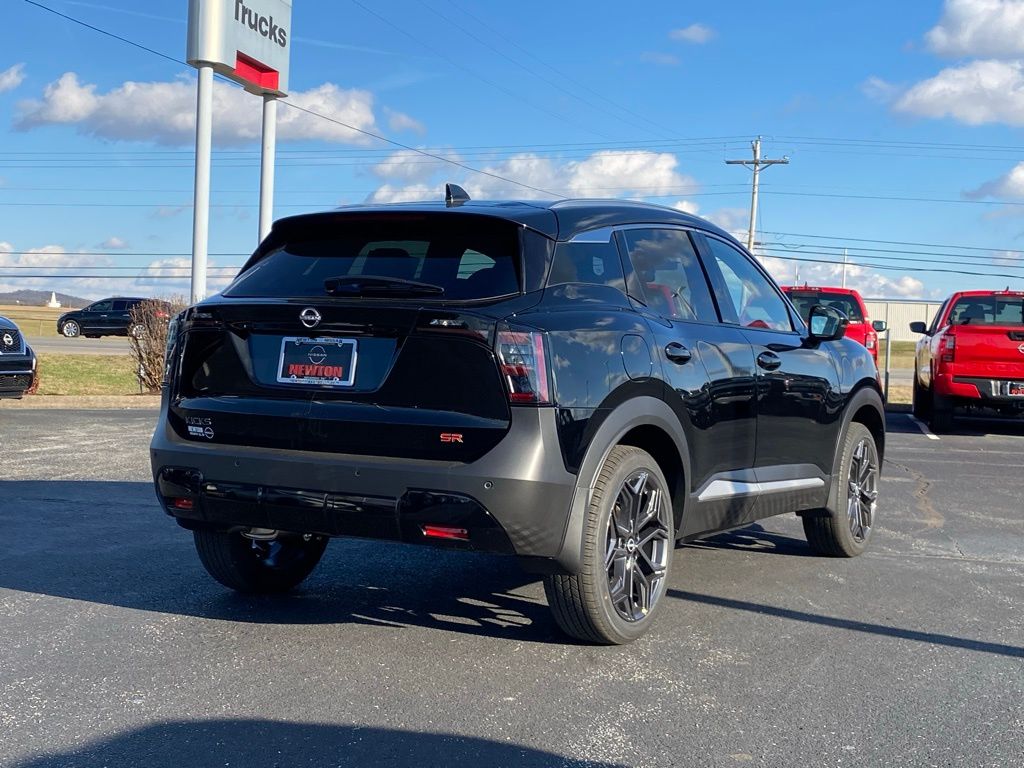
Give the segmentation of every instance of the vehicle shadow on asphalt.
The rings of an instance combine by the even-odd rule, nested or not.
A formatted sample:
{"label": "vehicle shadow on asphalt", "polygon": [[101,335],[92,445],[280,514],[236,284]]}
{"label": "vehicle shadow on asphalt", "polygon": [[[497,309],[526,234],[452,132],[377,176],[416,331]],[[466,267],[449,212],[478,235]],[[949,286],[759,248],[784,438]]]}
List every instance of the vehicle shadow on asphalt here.
{"label": "vehicle shadow on asphalt", "polygon": [[725,549],[802,557],[816,557],[815,553],[810,549],[805,539],[792,537],[782,534],[768,531],[759,524],[754,524],[686,543],[687,548],[711,550]]}
{"label": "vehicle shadow on asphalt", "polygon": [[[507,766],[511,768],[551,768],[582,765],[579,760],[519,745],[451,734],[412,732],[386,728],[285,722],[260,719],[219,719],[194,721],[184,720],[154,724],[91,743],[72,751],[50,754],[15,763],[14,768],[62,768],[87,765],[142,766],[149,768],[179,768],[183,766],[229,765],[250,768],[289,766],[474,766]],[[585,764],[593,768],[621,768],[621,765],[587,760]]]}
{"label": "vehicle shadow on asphalt", "polygon": [[194,550],[191,533],[179,527],[158,508],[150,483],[74,481],[0,481],[0,525],[8,553],[0,573],[0,588],[155,612],[264,624],[357,624],[396,628],[421,627],[485,636],[563,645],[572,642],[558,630],[536,585],[539,577],[522,571],[513,558],[386,542],[350,539],[332,539],[322,562],[306,582],[290,594],[253,597],[234,593],[215,582],[203,569]]}
{"label": "vehicle shadow on asphalt", "polygon": [[[940,434],[940,437],[982,437],[987,435],[1010,436],[1024,436],[1024,419],[999,418],[968,416],[956,416],[951,430]],[[920,426],[909,413],[888,413],[886,423],[886,432],[892,434],[903,434],[922,435]]]}
{"label": "vehicle shadow on asphalt", "polygon": [[1024,647],[975,640],[937,633],[914,630],[828,616],[758,603],[669,588],[666,593],[670,597],[691,602],[733,610],[744,611],[764,616],[768,616],[853,631],[885,636],[931,644],[987,653],[1016,658],[1024,658]]}

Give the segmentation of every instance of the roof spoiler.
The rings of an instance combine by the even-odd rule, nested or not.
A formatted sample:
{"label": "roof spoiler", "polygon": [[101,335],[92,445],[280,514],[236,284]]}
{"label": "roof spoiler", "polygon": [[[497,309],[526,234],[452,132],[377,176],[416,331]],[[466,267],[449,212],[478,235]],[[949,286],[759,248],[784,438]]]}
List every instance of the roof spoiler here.
{"label": "roof spoiler", "polygon": [[445,188],[445,201],[446,207],[456,207],[461,205],[471,199],[467,192],[460,186],[450,183],[446,183]]}

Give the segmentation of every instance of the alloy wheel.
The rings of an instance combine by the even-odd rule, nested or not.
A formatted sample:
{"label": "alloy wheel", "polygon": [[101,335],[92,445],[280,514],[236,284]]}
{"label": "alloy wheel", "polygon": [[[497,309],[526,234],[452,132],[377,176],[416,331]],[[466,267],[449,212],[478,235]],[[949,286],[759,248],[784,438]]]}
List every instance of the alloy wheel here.
{"label": "alloy wheel", "polygon": [[876,511],[878,492],[878,459],[875,447],[870,439],[862,439],[857,444],[852,454],[848,484],[848,520],[851,532],[855,540],[859,542],[864,541],[869,535]]}
{"label": "alloy wheel", "polygon": [[671,510],[667,493],[653,474],[645,470],[637,470],[630,475],[621,486],[608,519],[605,564],[611,601],[618,615],[629,622],[639,621],[648,615],[664,591],[672,537],[670,533]]}

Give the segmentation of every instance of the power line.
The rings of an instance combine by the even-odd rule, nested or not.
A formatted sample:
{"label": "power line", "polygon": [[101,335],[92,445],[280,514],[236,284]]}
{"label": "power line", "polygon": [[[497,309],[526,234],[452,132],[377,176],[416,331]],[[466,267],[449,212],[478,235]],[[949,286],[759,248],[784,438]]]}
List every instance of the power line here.
{"label": "power line", "polygon": [[1007,253],[1024,254],[1024,250],[983,247],[979,246],[959,245],[945,243],[941,244],[920,242],[873,239],[860,237],[830,236],[814,234],[771,231],[766,231],[765,234],[784,236],[800,237],[812,239],[823,239],[854,242],[862,242],[937,248],[949,248],[967,250],[1000,252]]}
{"label": "power line", "polygon": [[[976,254],[966,254],[938,251],[929,251],[866,247],[862,246],[855,246],[856,252],[865,252],[869,254],[897,254],[911,256],[918,255],[936,257],[949,257],[958,259],[960,264],[963,259],[974,260],[990,260],[1000,259],[1007,260],[1011,259],[1020,260],[1021,256],[1010,253],[1002,253],[991,256],[987,256]],[[775,246],[788,249],[813,248],[821,248],[831,250],[847,250],[848,246],[836,245],[791,243],[784,241],[761,241],[760,246]]]}
{"label": "power line", "polygon": [[[967,275],[975,277],[992,277],[1007,278],[1013,280],[1022,280],[1022,275],[1017,275],[998,273],[979,273],[975,271],[965,271],[935,268],[902,267],[869,263],[860,263],[848,262],[846,266],[854,266],[889,271],[924,273],[937,273]],[[773,258],[785,261],[826,264],[842,266],[844,262],[828,260],[781,256],[765,254],[765,258]]]}
{"label": "power line", "polygon": [[[294,109],[331,122],[356,132],[404,149],[445,162],[471,172],[483,175],[544,194],[560,198],[564,196],[496,174],[478,169],[463,163],[404,144],[376,133],[355,127],[337,119],[295,104],[283,98],[280,102]],[[185,62],[117,35],[55,10],[33,0],[25,0],[25,2],[90,29],[176,63],[185,65]]]}
{"label": "power line", "polygon": [[411,33],[365,5],[358,0],[351,0],[352,3],[396,31],[412,40],[418,45],[430,51],[436,56],[491,87],[501,91],[507,95],[524,103],[537,110],[577,128],[581,128],[595,135],[608,139],[609,137],[592,128],[580,125],[560,114],[535,103],[519,94],[483,76],[476,70],[438,50],[424,41],[422,37]]}
{"label": "power line", "polygon": [[[958,265],[963,265],[963,260],[927,259],[894,255],[849,253],[850,258],[862,257],[871,259],[887,261],[933,264]],[[1024,265],[1020,266],[1009,264],[999,264],[992,261],[977,264],[978,268],[1000,268],[1024,270]],[[794,251],[790,248],[781,248],[768,245],[761,245],[760,252],[770,252],[774,255],[779,252],[790,253]],[[837,257],[843,254],[811,250],[800,250],[801,255],[815,255]]]}

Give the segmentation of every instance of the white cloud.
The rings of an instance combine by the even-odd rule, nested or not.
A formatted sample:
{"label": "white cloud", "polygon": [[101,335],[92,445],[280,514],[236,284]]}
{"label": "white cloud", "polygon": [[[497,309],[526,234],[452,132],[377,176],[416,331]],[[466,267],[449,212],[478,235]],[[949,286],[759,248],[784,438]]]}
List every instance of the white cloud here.
{"label": "white cloud", "polygon": [[[847,266],[847,286],[858,290],[863,296],[871,298],[925,298],[925,286],[921,281],[909,275],[890,277],[868,268],[852,264]],[[842,265],[802,263],[768,256],[758,256],[759,260],[781,285],[793,284],[797,279],[797,268],[799,272],[799,284],[808,283],[814,285],[838,285],[842,283]]]}
{"label": "white cloud", "polygon": [[[376,165],[371,169],[372,173],[382,179],[399,180],[405,182],[416,182],[425,181],[438,171],[440,166],[446,165],[442,160],[435,160],[411,150],[400,150],[391,154],[387,159]],[[445,154],[444,156],[457,159],[455,154]]]}
{"label": "white cloud", "polygon": [[669,33],[669,37],[673,40],[696,44],[702,44],[707,42],[714,38],[716,33],[711,27],[701,23],[695,23],[686,27],[675,29]]}
{"label": "white cloud", "polygon": [[869,76],[860,86],[861,92],[870,99],[883,104],[887,104],[893,101],[899,95],[900,87],[877,76]]}
{"label": "white cloud", "polygon": [[18,87],[24,80],[24,63],[18,63],[3,71],[0,71],[0,93],[12,90]]}
{"label": "white cloud", "polygon": [[[86,273],[81,267],[110,267],[116,265],[114,260],[102,254],[68,254],[63,246],[51,245],[29,249],[24,253],[15,254],[13,244],[0,241],[0,272],[6,272],[7,276],[0,274],[0,292],[28,289],[62,292],[93,299],[114,295],[164,296],[187,295],[190,287],[190,259],[186,257],[153,260],[126,279],[120,279],[125,275],[124,271],[106,273],[119,276],[116,280],[104,278],[102,269],[95,277],[66,278],[60,274]],[[208,289],[211,294],[224,289],[234,277],[234,269],[229,274],[218,271],[208,276]],[[9,276],[19,273],[33,276],[13,279]],[[216,260],[210,259],[208,266],[212,268],[218,266]]]}
{"label": "white cloud", "polygon": [[383,111],[388,120],[388,126],[392,131],[401,132],[411,132],[422,136],[426,133],[426,126],[421,122],[404,113],[384,107]]}
{"label": "white cloud", "polygon": [[990,197],[1012,197],[1017,198],[1024,197],[1024,161],[1013,167],[1009,172],[998,178],[985,182],[976,189],[966,192],[965,196],[971,199],[976,199]]}
{"label": "white cloud", "polygon": [[[566,161],[527,153],[516,155],[480,169],[498,176],[513,179],[553,194],[532,190],[513,183],[477,174],[445,179],[461,184],[474,199],[545,199],[558,195],[575,197],[627,198],[637,196],[669,196],[684,191],[697,191],[695,179],[677,171],[678,161],[674,154],[645,151],[606,151],[597,151],[584,160]],[[371,202],[390,202],[441,199],[443,195],[443,182],[429,183],[422,179],[411,184],[386,183],[367,199]]]}
{"label": "white cloud", "polygon": [[710,212],[706,215],[707,219],[735,237],[745,243],[747,235],[747,230],[749,223],[749,209],[741,207],[729,207]]}
{"label": "white cloud", "polygon": [[[168,82],[127,82],[103,94],[95,84],[81,83],[75,72],[68,72],[45,88],[42,99],[21,101],[15,127],[24,130],[54,124],[74,125],[80,133],[115,140],[149,141],[166,145],[187,145],[194,141],[195,119],[195,83],[190,77]],[[237,88],[215,81],[214,88],[214,142],[221,146],[251,143],[260,140],[261,112],[258,99]],[[358,89],[343,89],[331,82],[309,90],[292,92],[287,101],[363,130],[376,130],[372,93]],[[311,140],[355,144],[369,144],[369,137],[331,121],[282,105],[278,112],[278,140]]]}
{"label": "white cloud", "polygon": [[98,245],[96,248],[108,250],[121,250],[129,248],[130,244],[125,240],[116,236],[111,236]]}
{"label": "white cloud", "polygon": [[1024,3],[1019,0],[946,0],[943,13],[939,23],[925,35],[930,50],[940,55],[954,57],[1014,58],[1024,54]]}
{"label": "white cloud", "polygon": [[918,83],[901,95],[893,107],[898,112],[932,118],[951,117],[970,126],[988,123],[1002,123],[1015,126],[1024,125],[1024,63],[987,60],[979,60],[960,66],[943,69],[936,76]]}
{"label": "white cloud", "polygon": [[675,54],[649,51],[641,53],[641,60],[663,66],[676,66],[680,64],[680,60]]}
{"label": "white cloud", "polygon": [[670,207],[685,213],[696,215],[699,210],[699,205],[689,200],[681,199],[672,204]]}

